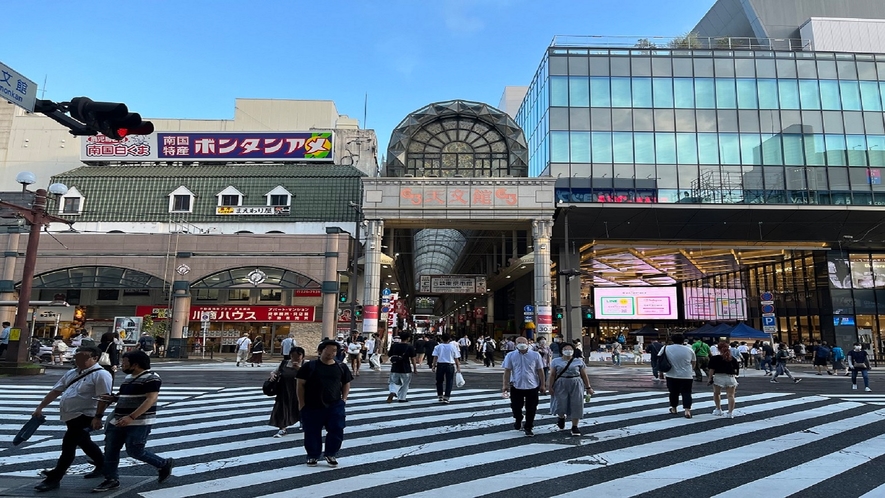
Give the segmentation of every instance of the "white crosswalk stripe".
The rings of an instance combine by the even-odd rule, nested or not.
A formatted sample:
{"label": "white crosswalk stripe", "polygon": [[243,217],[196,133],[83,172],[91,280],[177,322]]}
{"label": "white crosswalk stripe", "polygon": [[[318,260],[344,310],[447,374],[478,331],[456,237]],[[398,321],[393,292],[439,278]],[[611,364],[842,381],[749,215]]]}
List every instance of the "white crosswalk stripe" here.
{"label": "white crosswalk stripe", "polygon": [[885,406],[885,395],[879,394],[862,393],[860,394],[822,394],[822,396],[848,401],[852,401],[874,405],[879,406]]}
{"label": "white crosswalk stripe", "polygon": [[[586,407],[581,438],[556,429],[547,398],[541,400],[533,439],[514,430],[509,405],[496,391],[484,389],[457,389],[450,405],[437,404],[435,390],[415,389],[410,392],[410,403],[385,403],[385,389],[353,388],[347,409],[347,429],[339,467],[306,467],[301,432],[273,439],[275,429],[266,425],[273,402],[254,388],[168,387],[161,392],[158,420],[147,446],[162,456],[177,459],[172,479],[157,486],[154,469],[126,457],[120,465],[123,484],[136,488],[126,496],[169,498],[234,493],[238,496],[291,497],[352,496],[357,492],[372,496],[421,497],[502,495],[579,497],[592,495],[633,496],[661,488],[672,490],[668,495],[690,495],[691,486],[703,485],[707,496],[788,496],[868,465],[870,472],[885,459],[885,435],[861,441],[856,432],[866,429],[885,434],[885,410],[872,403],[869,395],[802,395],[778,392],[739,396],[738,418],[713,417],[710,392],[696,393],[692,419],[669,415],[664,392],[599,392]],[[50,420],[27,442],[15,449],[8,444],[44,393],[46,386],[0,386],[0,444],[0,479],[17,478],[28,491],[37,481],[37,470],[54,465],[65,426],[58,421],[56,403],[44,410]],[[767,473],[740,485],[718,483],[709,476],[724,471],[739,473],[748,468]],[[725,435],[755,434],[754,438],[739,444],[710,445]],[[585,475],[592,485],[577,489],[562,482],[564,473],[572,480]],[[69,474],[81,474],[92,469],[81,454]],[[788,450],[790,462],[768,466],[766,459],[776,453],[781,460]],[[857,496],[879,496],[881,488],[856,489]],[[428,480],[428,476],[443,476],[441,482]]]}

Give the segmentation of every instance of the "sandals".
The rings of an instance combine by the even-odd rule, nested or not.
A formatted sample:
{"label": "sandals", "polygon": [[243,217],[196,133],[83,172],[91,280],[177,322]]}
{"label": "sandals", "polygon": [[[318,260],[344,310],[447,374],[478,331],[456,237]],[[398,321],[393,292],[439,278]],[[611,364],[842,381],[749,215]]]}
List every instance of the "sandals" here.
{"label": "sandals", "polygon": [[676,408],[674,407],[670,407],[669,410],[670,413],[672,414],[676,414]]}

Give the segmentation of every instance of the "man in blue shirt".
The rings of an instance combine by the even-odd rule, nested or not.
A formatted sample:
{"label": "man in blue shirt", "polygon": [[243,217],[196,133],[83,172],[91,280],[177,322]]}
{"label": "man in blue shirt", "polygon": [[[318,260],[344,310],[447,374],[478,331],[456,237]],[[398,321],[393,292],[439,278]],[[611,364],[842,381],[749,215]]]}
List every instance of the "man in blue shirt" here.
{"label": "man in blue shirt", "polygon": [[2,330],[0,330],[0,357],[2,357],[6,351],[8,347],[10,334],[10,329],[11,325],[10,322],[2,322]]}
{"label": "man in blue shirt", "polygon": [[[546,394],[546,382],[542,358],[538,352],[529,349],[528,340],[524,337],[518,337],[516,341],[516,350],[507,354],[502,364],[504,368],[503,381],[503,392],[505,396],[510,396],[511,408],[515,422],[513,427],[517,430],[524,429],[526,436],[533,436],[533,424],[539,400],[539,394]],[[523,425],[523,407],[525,407],[525,424]]]}

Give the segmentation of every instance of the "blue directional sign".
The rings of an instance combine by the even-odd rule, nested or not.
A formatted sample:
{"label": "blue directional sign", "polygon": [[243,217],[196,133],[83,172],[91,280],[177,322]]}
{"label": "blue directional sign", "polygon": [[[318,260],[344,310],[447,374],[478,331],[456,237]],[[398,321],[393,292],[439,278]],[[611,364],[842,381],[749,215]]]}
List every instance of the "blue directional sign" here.
{"label": "blue directional sign", "polygon": [[388,288],[386,288],[382,290],[382,295],[384,295],[386,296],[391,294],[392,293],[390,289]]}
{"label": "blue directional sign", "polygon": [[22,75],[4,64],[0,61],[0,97],[30,112],[34,111],[37,93],[37,84]]}
{"label": "blue directional sign", "polygon": [[534,311],[534,306],[532,305],[525,305],[524,308],[524,313],[533,313]]}
{"label": "blue directional sign", "polygon": [[775,326],[775,317],[771,316],[773,317],[762,317],[762,321],[763,327],[770,326]]}

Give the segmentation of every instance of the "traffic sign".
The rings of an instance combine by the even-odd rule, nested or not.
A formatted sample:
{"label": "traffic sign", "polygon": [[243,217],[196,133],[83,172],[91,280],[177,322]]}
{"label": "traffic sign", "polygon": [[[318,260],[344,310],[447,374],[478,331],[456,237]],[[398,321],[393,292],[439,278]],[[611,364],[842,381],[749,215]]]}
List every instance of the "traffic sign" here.
{"label": "traffic sign", "polygon": [[524,313],[525,313],[529,314],[534,312],[534,306],[529,304],[524,306]]}
{"label": "traffic sign", "polygon": [[24,109],[29,112],[34,112],[37,93],[37,84],[0,62],[0,96],[10,102]]}
{"label": "traffic sign", "polygon": [[770,326],[775,326],[775,317],[773,316],[770,317],[766,316],[762,318],[762,321],[763,327]]}
{"label": "traffic sign", "polygon": [[388,288],[386,288],[382,290],[382,295],[387,296],[391,294],[393,292]]}
{"label": "traffic sign", "polygon": [[775,312],[775,308],[773,304],[763,304],[761,308],[761,309],[763,316],[765,316],[769,314],[773,314]]}

